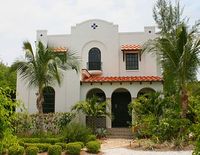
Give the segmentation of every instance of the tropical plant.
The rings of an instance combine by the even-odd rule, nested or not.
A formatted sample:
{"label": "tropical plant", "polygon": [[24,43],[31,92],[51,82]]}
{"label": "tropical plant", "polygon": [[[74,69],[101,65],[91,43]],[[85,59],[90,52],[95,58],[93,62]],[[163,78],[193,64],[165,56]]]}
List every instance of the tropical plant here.
{"label": "tropical plant", "polygon": [[110,113],[106,111],[106,108],[109,107],[107,102],[101,102],[99,98],[96,96],[94,96],[91,98],[86,99],[86,101],[81,101],[77,103],[77,104],[72,107],[72,110],[74,110],[78,112],[83,112],[86,116],[90,116],[92,118],[92,122],[91,122],[93,131],[95,131],[96,127],[95,119],[100,116],[110,116]]}
{"label": "tropical plant", "polygon": [[50,48],[46,47],[40,42],[37,43],[36,51],[34,54],[34,52],[30,43],[31,42],[25,41],[23,44],[23,48],[25,51],[25,60],[20,61],[16,61],[12,66],[12,70],[17,70],[21,78],[27,82],[29,86],[36,87],[37,89],[37,98],[36,103],[38,111],[41,116],[40,123],[41,129],[43,129],[43,118],[42,120],[43,108],[44,98],[43,91],[44,87],[55,84],[56,81],[60,86],[62,79],[62,70],[73,69],[77,71],[79,70],[79,63],[78,59],[74,55],[69,52],[66,52],[61,55],[59,53],[59,55],[54,52]]}
{"label": "tropical plant", "polygon": [[182,23],[177,27],[175,32],[173,35],[169,33],[166,34],[149,41],[145,46],[144,50],[147,51],[153,52],[159,55],[160,55],[161,59],[160,59],[164,72],[168,74],[173,76],[178,89],[178,93],[180,94],[180,103],[182,110],[182,118],[186,118],[186,116],[188,109],[188,97],[187,84],[191,81],[195,80],[196,78],[196,74],[199,64],[200,42],[200,38],[197,36],[199,23],[193,27],[191,31],[189,31],[187,26],[185,25],[187,24]]}
{"label": "tropical plant", "polygon": [[92,132],[90,131],[92,130],[83,125],[78,123],[73,123],[73,122],[71,123],[65,126],[67,127],[63,128],[62,135],[64,138],[66,143],[72,142],[76,142],[78,141],[86,143],[87,141],[88,136],[91,135]]}
{"label": "tropical plant", "polygon": [[[186,119],[181,119],[180,111],[180,107],[176,100],[174,96],[166,96],[163,99],[163,95],[159,93],[153,93],[143,96],[139,97],[139,98],[134,100],[129,106],[130,111],[133,111],[134,118],[133,127],[133,133],[135,137],[142,138],[150,138],[156,141],[157,142],[162,142],[166,140],[170,140],[179,138],[180,129],[183,127],[189,127],[190,123],[190,121]],[[186,133],[182,133],[181,137],[182,136],[186,135]]]}

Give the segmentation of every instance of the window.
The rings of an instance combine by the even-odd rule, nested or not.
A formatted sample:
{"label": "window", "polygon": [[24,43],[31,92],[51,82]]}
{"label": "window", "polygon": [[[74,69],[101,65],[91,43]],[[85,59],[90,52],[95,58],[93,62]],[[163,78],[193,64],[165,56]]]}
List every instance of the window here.
{"label": "window", "polygon": [[95,48],[90,49],[88,57],[88,62],[89,60],[88,65],[88,70],[101,70],[101,52],[98,48],[94,47]]}
{"label": "window", "polygon": [[138,53],[126,53],[126,70],[138,70],[139,69],[138,58]]}

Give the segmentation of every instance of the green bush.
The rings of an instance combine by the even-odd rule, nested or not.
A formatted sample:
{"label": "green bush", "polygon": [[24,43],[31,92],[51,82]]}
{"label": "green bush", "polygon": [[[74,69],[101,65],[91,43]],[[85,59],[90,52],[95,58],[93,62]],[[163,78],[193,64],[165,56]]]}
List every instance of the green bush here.
{"label": "green bush", "polygon": [[66,143],[59,142],[54,144],[57,145],[61,146],[62,150],[65,150],[66,148]]}
{"label": "green bush", "polygon": [[23,155],[24,153],[24,147],[20,146],[13,146],[9,147],[8,151],[8,155]]}
{"label": "green bush", "polygon": [[81,150],[81,145],[79,143],[75,142],[76,143],[69,143],[66,145],[67,153],[69,153],[71,155],[79,155]]}
{"label": "green bush", "polygon": [[70,123],[70,124],[66,126],[63,130],[62,136],[63,135],[65,139],[65,141],[66,143],[80,141],[85,143],[87,142],[87,138],[89,134],[90,136],[92,132],[91,131],[91,130],[83,125],[76,123]]}
{"label": "green bush", "polygon": [[37,155],[39,151],[39,149],[35,146],[30,146],[28,147],[27,147],[25,151],[26,153],[26,155]]}
{"label": "green bush", "polygon": [[98,153],[100,149],[101,146],[99,141],[91,141],[87,143],[86,146],[88,152],[93,153]]}
{"label": "green bush", "polygon": [[179,135],[182,137],[187,134],[187,130],[184,131],[186,132],[180,134],[181,129],[187,129],[190,125],[190,120],[181,118],[181,113],[180,106],[178,102],[176,97],[172,96],[165,96],[163,99],[163,95],[159,93],[154,93],[143,96],[142,96],[132,102],[129,106],[130,113],[133,112],[134,116],[133,133],[135,137],[140,138],[150,138],[155,140],[161,142],[168,140],[172,140],[178,138],[177,135]]}
{"label": "green bush", "polygon": [[58,145],[53,145],[49,147],[48,150],[48,155],[61,155],[62,151],[62,147]]}
{"label": "green bush", "polygon": [[52,144],[42,143],[25,143],[24,146],[27,147],[33,146],[38,148],[39,150],[39,152],[44,152],[48,151],[48,149],[51,145]]}
{"label": "green bush", "polygon": [[91,141],[95,141],[96,139],[96,135],[88,135],[87,138],[87,142]]}
{"label": "green bush", "polygon": [[197,141],[196,144],[195,148],[192,154],[193,155],[200,155],[200,141]]}
{"label": "green bush", "polygon": [[83,147],[85,146],[83,142],[73,142],[73,144],[77,144],[81,145],[81,148],[85,148]]}
{"label": "green bush", "polygon": [[62,138],[23,138],[19,141],[23,141],[25,143],[47,143],[54,144],[62,141]]}

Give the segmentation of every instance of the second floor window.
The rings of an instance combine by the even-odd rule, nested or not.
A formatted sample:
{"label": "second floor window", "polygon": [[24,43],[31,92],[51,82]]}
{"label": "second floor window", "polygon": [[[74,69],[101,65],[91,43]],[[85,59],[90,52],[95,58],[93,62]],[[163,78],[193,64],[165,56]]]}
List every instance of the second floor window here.
{"label": "second floor window", "polygon": [[101,70],[101,52],[98,48],[94,47],[95,48],[90,49],[88,56],[88,70]]}
{"label": "second floor window", "polygon": [[139,68],[138,53],[126,53],[126,70],[138,70]]}

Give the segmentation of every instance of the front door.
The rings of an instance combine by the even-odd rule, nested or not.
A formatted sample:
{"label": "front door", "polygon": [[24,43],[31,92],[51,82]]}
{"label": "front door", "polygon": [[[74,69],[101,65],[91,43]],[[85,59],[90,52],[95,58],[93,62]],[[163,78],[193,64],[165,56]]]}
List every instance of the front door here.
{"label": "front door", "polygon": [[131,96],[129,92],[114,92],[112,95],[112,118],[113,116],[112,123],[112,127],[128,127],[130,125],[131,121],[131,117],[128,113],[128,105],[131,101]]}

